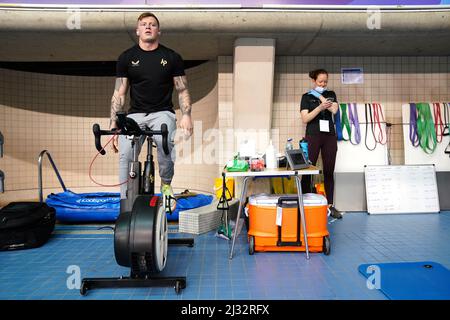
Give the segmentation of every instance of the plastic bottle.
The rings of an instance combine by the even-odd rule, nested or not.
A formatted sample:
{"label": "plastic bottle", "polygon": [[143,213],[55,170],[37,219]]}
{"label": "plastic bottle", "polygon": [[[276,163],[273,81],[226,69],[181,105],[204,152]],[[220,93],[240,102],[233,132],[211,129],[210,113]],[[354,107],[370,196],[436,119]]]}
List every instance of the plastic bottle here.
{"label": "plastic bottle", "polygon": [[308,143],[303,137],[303,139],[299,141],[299,146],[302,150],[305,156],[306,160],[309,160],[308,151]]}
{"label": "plastic bottle", "polygon": [[275,149],[272,143],[272,140],[270,140],[270,144],[269,145],[266,149],[266,168],[268,169],[272,169],[277,168],[277,164],[276,157]]}
{"label": "plastic bottle", "polygon": [[294,146],[293,148],[292,140],[293,140],[292,138],[288,138],[286,144],[285,148],[286,152],[288,150],[293,150]]}

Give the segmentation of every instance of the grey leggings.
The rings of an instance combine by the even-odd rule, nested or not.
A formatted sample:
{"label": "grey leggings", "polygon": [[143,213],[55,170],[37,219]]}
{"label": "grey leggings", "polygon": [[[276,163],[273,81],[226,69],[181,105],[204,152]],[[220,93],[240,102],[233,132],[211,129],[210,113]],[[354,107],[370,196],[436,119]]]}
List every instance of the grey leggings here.
{"label": "grey leggings", "polygon": [[[144,113],[137,113],[129,114],[128,117],[136,121],[143,130],[146,126],[152,130],[160,130],[161,126],[163,123],[167,124],[169,134],[168,137],[169,155],[165,154],[162,147],[162,139],[161,135],[156,135],[152,137],[157,146],[157,156],[159,168],[159,174],[163,183],[170,184],[174,174],[174,163],[175,159],[174,138],[176,127],[176,118],[175,114],[169,111],[162,111],[148,114]],[[128,179],[128,164],[131,160],[132,162],[133,154],[131,147],[131,141],[127,136],[121,135],[119,137],[119,178],[121,183]],[[120,189],[121,199],[125,199],[126,197],[127,184],[122,184]],[[142,145],[145,141],[145,137],[141,137],[140,142],[134,147],[138,148],[138,154],[141,151]]]}

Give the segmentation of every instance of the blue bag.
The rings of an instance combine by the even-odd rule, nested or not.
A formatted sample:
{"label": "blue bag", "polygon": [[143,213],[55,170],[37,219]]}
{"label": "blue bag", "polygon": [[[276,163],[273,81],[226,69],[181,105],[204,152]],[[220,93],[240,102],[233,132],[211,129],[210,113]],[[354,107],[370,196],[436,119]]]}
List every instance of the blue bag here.
{"label": "blue bag", "polygon": [[176,209],[171,213],[173,214],[167,214],[167,217],[168,221],[177,221],[179,218],[179,212],[182,211],[191,209],[211,204],[213,200],[213,196],[211,195],[198,194],[193,196],[184,197],[177,199]]}
{"label": "blue bag", "polygon": [[68,190],[64,192],[56,194],[51,194],[47,197],[46,202],[48,206],[55,208],[56,212],[56,219],[61,222],[81,222],[104,221],[109,221],[114,222],[117,218],[120,212],[120,193],[109,193],[105,192],[89,193],[75,193]]}

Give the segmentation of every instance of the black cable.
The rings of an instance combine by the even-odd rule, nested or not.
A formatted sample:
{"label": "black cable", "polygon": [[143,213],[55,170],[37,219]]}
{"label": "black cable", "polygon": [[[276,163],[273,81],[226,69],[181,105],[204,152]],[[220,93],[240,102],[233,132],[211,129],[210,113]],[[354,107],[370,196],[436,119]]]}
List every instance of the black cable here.
{"label": "black cable", "polygon": [[391,165],[392,161],[391,152],[391,132],[392,132],[391,128],[392,124],[390,123],[386,123],[386,133],[387,137],[386,138],[386,142],[388,154],[388,165]]}
{"label": "black cable", "polygon": [[109,229],[110,229],[114,231],[115,229],[115,227],[109,226],[102,226],[104,227],[100,227],[96,230]]}
{"label": "black cable", "polygon": [[[377,145],[377,141],[375,133],[375,121],[373,119],[372,112],[372,108],[373,108],[372,104],[369,104],[369,110],[371,125],[372,135]],[[376,148],[376,145],[375,146]]]}
{"label": "black cable", "polygon": [[[188,190],[190,191],[203,193],[211,195],[215,194],[214,193],[210,191],[198,189],[193,189],[185,188],[183,189]],[[182,189],[184,188],[180,188],[176,187],[176,189]]]}
{"label": "black cable", "polygon": [[[365,145],[368,150],[371,151],[375,150],[377,143],[375,136],[374,130],[374,126],[371,108],[371,104],[367,104],[366,102],[365,107],[365,116],[366,120],[365,125],[366,130],[365,131]],[[368,126],[368,110],[369,108],[370,120],[371,127],[373,138],[374,136],[375,146],[372,148],[374,149],[370,149],[367,144],[367,140]]]}
{"label": "black cable", "polygon": [[[443,132],[443,136],[448,136],[450,135],[449,120],[449,112],[450,105],[447,103],[443,103],[444,107],[444,120],[445,124]],[[450,156],[450,140],[449,143],[445,149],[444,152],[445,154],[449,154]]]}
{"label": "black cable", "polygon": [[448,103],[443,103],[444,109],[444,120],[445,124],[444,125],[443,136],[447,136],[450,135],[449,120],[449,107],[450,107]]}

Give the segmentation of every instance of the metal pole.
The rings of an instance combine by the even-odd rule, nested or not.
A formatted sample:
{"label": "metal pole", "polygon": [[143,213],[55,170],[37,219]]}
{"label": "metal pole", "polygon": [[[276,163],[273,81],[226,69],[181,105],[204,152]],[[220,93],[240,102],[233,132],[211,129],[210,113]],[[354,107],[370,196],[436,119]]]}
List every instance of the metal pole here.
{"label": "metal pole", "polygon": [[42,204],[43,200],[43,190],[42,169],[42,163],[44,155],[47,155],[48,158],[61,185],[61,186],[65,192],[67,190],[58,170],[50,154],[47,150],[43,150],[39,155],[38,162],[38,183],[39,195],[39,199]]}

